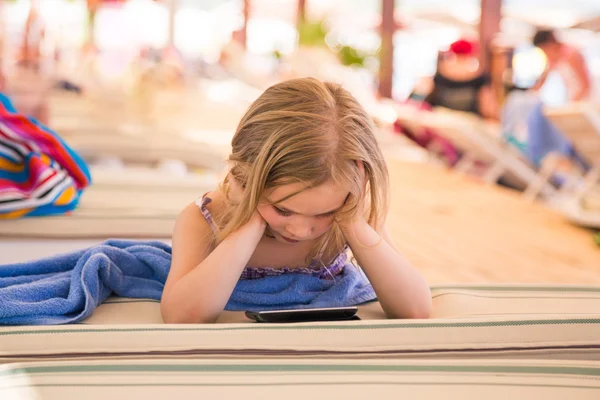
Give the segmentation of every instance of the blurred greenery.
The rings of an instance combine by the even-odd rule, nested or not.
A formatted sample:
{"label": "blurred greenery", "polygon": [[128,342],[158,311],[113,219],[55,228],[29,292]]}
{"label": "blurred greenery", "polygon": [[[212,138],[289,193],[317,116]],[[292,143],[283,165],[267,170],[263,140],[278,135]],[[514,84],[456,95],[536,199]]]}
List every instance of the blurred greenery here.
{"label": "blurred greenery", "polygon": [[[328,32],[324,21],[319,20],[317,21],[303,21],[298,26],[298,38],[299,46],[312,47],[323,47],[328,48],[326,41],[326,37]],[[377,56],[377,54],[367,54],[349,45],[344,45],[340,47],[332,50],[338,57],[341,64],[347,66],[354,66],[365,67],[366,61],[370,58]]]}
{"label": "blurred greenery", "polygon": [[368,54],[361,51],[351,46],[346,45],[341,47],[338,51],[338,56],[342,64],[346,66],[355,66],[366,67],[366,61],[370,58],[375,56],[378,54]]}
{"label": "blurred greenery", "polygon": [[300,46],[304,46],[321,47],[326,46],[325,38],[326,38],[328,32],[323,21],[302,21],[298,26],[298,38]]}

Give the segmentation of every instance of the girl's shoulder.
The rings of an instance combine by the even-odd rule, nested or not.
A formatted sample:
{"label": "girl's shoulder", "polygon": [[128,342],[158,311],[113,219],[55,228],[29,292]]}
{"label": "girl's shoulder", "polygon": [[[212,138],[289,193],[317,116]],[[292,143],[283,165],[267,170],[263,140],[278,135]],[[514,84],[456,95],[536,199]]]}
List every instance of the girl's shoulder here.
{"label": "girl's shoulder", "polygon": [[224,210],[226,203],[226,199],[225,195],[221,189],[218,188],[214,190],[207,192],[199,198],[196,202],[197,206],[208,211],[214,215],[218,215]]}
{"label": "girl's shoulder", "polygon": [[215,218],[218,218],[224,210],[226,202],[226,198],[224,194],[221,189],[217,189],[206,193],[201,197],[194,202],[201,212],[204,218],[211,228],[213,232],[216,232],[216,227]]}

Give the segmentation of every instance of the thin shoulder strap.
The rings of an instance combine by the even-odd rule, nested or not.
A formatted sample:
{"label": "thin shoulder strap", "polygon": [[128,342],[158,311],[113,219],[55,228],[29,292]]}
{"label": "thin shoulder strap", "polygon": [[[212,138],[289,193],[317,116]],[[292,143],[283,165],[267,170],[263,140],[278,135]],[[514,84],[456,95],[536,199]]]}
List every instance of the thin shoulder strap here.
{"label": "thin shoulder strap", "polygon": [[216,234],[217,232],[217,228],[214,222],[212,215],[208,209],[207,206],[211,201],[212,203],[212,199],[204,194],[201,199],[196,200],[196,204],[200,209],[204,217],[214,233]]}

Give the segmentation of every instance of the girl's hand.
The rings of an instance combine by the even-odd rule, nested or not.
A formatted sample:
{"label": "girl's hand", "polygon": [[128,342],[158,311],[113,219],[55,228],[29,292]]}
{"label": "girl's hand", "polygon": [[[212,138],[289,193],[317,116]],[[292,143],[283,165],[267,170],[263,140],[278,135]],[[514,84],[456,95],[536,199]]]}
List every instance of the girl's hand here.
{"label": "girl's hand", "polygon": [[265,220],[258,211],[259,210],[256,210],[248,224],[251,225],[255,226],[260,232],[261,236],[263,235],[267,226],[267,224]]}
{"label": "girl's hand", "polygon": [[[241,201],[243,195],[244,189],[240,184],[237,179],[230,174],[228,177],[228,185],[227,198],[232,205],[239,205]],[[261,237],[266,227],[268,225],[257,209],[255,211],[249,222],[246,224],[260,231]]]}

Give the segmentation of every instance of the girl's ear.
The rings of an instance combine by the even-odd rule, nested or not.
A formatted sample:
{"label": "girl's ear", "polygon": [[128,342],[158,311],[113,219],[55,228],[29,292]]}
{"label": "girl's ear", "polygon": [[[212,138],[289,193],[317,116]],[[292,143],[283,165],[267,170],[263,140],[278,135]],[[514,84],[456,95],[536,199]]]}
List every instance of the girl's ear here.
{"label": "girl's ear", "polygon": [[226,179],[227,183],[226,197],[232,205],[238,205],[241,201],[244,192],[244,188],[233,175],[229,173]]}

